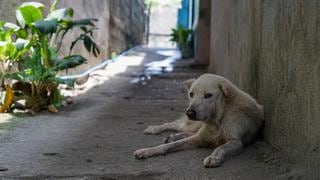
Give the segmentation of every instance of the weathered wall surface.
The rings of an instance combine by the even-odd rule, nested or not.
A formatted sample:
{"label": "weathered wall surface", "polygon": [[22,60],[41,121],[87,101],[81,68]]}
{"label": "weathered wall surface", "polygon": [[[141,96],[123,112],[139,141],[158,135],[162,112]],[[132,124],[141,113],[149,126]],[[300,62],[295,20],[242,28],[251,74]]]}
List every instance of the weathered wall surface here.
{"label": "weathered wall surface", "polygon": [[[99,19],[96,25],[99,29],[94,34],[94,38],[101,50],[101,54],[97,58],[87,52],[82,43],[78,43],[73,52],[80,54],[87,58],[89,60],[88,64],[79,67],[68,72],[73,73],[79,73],[100,62],[105,59],[109,58],[111,53],[114,52],[118,53],[135,45],[142,43],[144,30],[145,13],[144,12],[144,1],[142,0],[86,0],[61,0],[59,7],[70,7],[74,8],[74,19],[91,18]],[[1,0],[0,7],[0,19],[7,21],[15,22],[15,10],[21,3],[26,1],[20,0]],[[64,44],[63,43],[61,54],[68,54],[70,45],[73,40],[78,37],[79,31],[76,30],[66,36]],[[53,1],[51,0],[41,0],[37,1],[48,5]]]}
{"label": "weathered wall surface", "polygon": [[126,49],[141,43],[143,42],[144,29],[145,21],[144,4],[144,0],[110,0],[110,38],[109,43],[111,44],[109,47],[109,52],[120,52]]}
{"label": "weathered wall surface", "polygon": [[241,88],[257,98],[260,103],[264,105],[266,118],[265,135],[266,140],[274,146],[289,155],[291,159],[310,164],[320,164],[314,159],[319,159],[320,153],[320,80],[320,2],[316,0],[292,0],[288,1],[278,0],[261,1],[251,0],[236,1],[232,0],[212,0],[211,27],[211,50],[209,71],[226,76]]}
{"label": "weathered wall surface", "polygon": [[244,90],[254,96],[256,96],[256,85],[255,83],[257,79],[257,66],[260,42],[260,23],[261,19],[259,16],[261,10],[260,7],[260,1],[250,0],[237,1],[227,0],[223,1],[217,0],[212,1],[211,32],[211,46],[210,57],[211,59],[209,69],[212,72],[223,75],[233,81]]}
{"label": "weathered wall surface", "polygon": [[[82,54],[90,59],[91,63],[77,68],[73,71],[79,72],[89,68],[88,67],[98,63],[105,59],[110,58],[111,52],[119,53],[127,49],[143,42],[144,24],[144,2],[141,0],[94,0],[89,1],[87,0],[62,0],[60,6],[63,7],[72,7],[76,10],[74,15],[76,19],[87,18],[95,18],[99,20],[95,25],[99,28],[95,32],[95,39],[101,50],[101,54],[97,58],[87,52],[81,43],[78,44],[74,52],[77,53]],[[77,38],[77,33],[72,33],[67,38],[71,40]],[[69,44],[67,39],[65,45],[65,50],[69,50]]]}
{"label": "weathered wall surface", "polygon": [[267,121],[265,135],[270,142],[277,147],[288,153],[295,159],[303,159],[307,157],[316,161],[320,156],[320,94],[320,2],[316,0],[307,0],[301,1],[297,0],[285,1],[264,1],[262,19],[261,52],[259,65],[258,84],[257,94],[260,100],[265,106],[265,110]]}
{"label": "weathered wall surface", "polygon": [[199,7],[199,18],[197,28],[195,32],[195,63],[204,65],[208,65],[209,64],[210,52],[210,36],[211,12],[211,0],[200,0]]}
{"label": "weathered wall surface", "polygon": [[[100,55],[97,57],[95,57],[88,52],[84,47],[82,42],[78,42],[73,51],[76,54],[80,54],[88,59],[88,63],[80,66],[74,69],[68,71],[68,73],[73,74],[77,73],[82,72],[100,62],[103,60],[108,58],[109,54],[108,48],[110,44],[109,40],[110,28],[109,29],[110,23],[110,14],[109,10],[110,8],[109,1],[101,0],[95,0],[91,1],[83,0],[60,0],[59,8],[70,7],[74,8],[74,19],[94,18],[99,20],[95,23],[98,29],[98,30],[94,31],[94,40],[98,45],[101,51]],[[82,31],[78,29],[74,29],[71,33],[68,33],[61,49],[61,53],[59,54],[66,55],[69,53],[69,49],[72,42],[78,37],[81,32]]]}

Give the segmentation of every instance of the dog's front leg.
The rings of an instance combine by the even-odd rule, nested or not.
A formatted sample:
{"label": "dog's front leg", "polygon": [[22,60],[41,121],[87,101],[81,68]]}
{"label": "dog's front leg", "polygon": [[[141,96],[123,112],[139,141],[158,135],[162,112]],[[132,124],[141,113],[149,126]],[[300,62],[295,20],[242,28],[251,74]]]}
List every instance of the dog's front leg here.
{"label": "dog's front leg", "polygon": [[195,135],[188,137],[177,141],[165,144],[160,145],[155,147],[139,149],[134,152],[134,156],[138,159],[143,159],[148,158],[153,156],[164,155],[170,152],[194,148],[198,146],[197,140],[197,136]]}
{"label": "dog's front leg", "polygon": [[216,148],[211,155],[204,159],[204,166],[208,168],[220,166],[224,160],[225,160],[226,156],[234,154],[242,149],[243,145],[241,141],[236,139],[235,139],[227,141],[225,144],[224,144]]}
{"label": "dog's front leg", "polygon": [[183,123],[179,121],[173,121],[173,122],[162,124],[164,125],[159,125],[151,126],[147,127],[144,131],[145,134],[158,134],[164,131],[182,131],[183,125]]}

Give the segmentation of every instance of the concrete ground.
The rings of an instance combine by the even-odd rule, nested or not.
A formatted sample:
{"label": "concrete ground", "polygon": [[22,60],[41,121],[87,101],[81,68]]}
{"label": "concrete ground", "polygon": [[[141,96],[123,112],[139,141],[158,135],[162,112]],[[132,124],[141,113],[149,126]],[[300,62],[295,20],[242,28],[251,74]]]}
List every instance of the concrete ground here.
{"label": "concrete ground", "polygon": [[[92,88],[85,93],[76,97],[73,105],[61,108],[59,114],[52,114],[45,112],[32,117],[23,117],[23,121],[14,128],[0,138],[0,179],[151,179],[243,179],[247,180],[254,179],[306,179],[305,171],[296,164],[291,163],[276,151],[263,142],[258,142],[246,148],[240,155],[226,161],[221,167],[213,169],[207,169],[203,167],[203,159],[213,151],[209,149],[197,149],[174,153],[144,160],[138,160],[134,158],[133,153],[136,149],[158,145],[169,133],[158,135],[145,135],[141,132],[149,125],[159,124],[176,119],[183,113],[187,105],[186,91],[181,81],[198,76],[206,70],[198,67],[190,67],[190,60],[179,60],[175,62],[173,72],[149,77],[145,75],[146,69],[145,65],[159,64],[168,58],[170,50],[162,50],[160,56],[159,49],[149,49],[139,48],[125,57],[123,62],[133,62],[129,66],[118,73],[108,73],[108,68],[100,73],[107,73],[103,78],[97,74],[92,80],[101,85]],[[120,70],[120,66],[114,65],[109,68]],[[171,67],[164,66],[160,71],[165,71]]]}

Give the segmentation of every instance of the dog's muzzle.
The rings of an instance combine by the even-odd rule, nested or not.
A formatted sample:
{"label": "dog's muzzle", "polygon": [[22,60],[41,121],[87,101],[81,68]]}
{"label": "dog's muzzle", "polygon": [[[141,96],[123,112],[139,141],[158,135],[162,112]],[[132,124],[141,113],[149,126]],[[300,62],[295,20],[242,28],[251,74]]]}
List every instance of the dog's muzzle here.
{"label": "dog's muzzle", "polygon": [[193,109],[188,109],[186,112],[186,114],[190,120],[196,120],[196,111],[192,110]]}

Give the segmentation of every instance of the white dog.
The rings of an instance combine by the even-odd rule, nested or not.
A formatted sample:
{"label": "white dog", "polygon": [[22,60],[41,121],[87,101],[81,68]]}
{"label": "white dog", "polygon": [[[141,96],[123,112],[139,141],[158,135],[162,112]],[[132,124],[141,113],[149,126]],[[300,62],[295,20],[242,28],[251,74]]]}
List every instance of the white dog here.
{"label": "white dog", "polygon": [[205,74],[196,79],[186,80],[184,83],[188,89],[190,104],[186,112],[186,116],[173,122],[164,124],[159,126],[149,126],[145,131],[146,134],[157,134],[163,131],[172,130],[182,132],[177,134],[169,136],[166,140],[164,144],[155,147],[140,149],[134,152],[136,158],[141,159],[159,155],[163,155],[170,152],[204,146],[213,148],[214,150],[212,154],[205,158],[204,163],[204,167],[215,167],[220,166],[227,156],[235,153],[242,149],[244,145],[252,143],[263,123],[263,108],[249,95],[238,88],[225,78],[217,75],[209,74]]}

